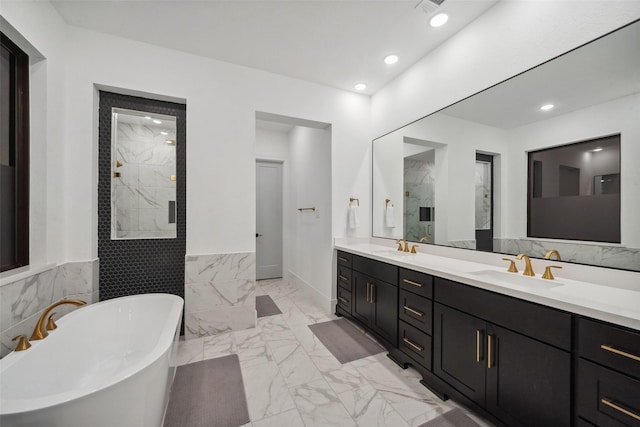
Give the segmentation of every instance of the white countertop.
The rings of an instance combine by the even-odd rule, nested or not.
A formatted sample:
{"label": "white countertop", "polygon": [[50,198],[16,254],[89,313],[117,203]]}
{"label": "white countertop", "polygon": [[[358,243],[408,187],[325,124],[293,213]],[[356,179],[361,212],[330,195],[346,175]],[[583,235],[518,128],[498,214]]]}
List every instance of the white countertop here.
{"label": "white countertop", "polygon": [[519,262],[520,273],[507,273],[506,269],[483,263],[424,253],[411,254],[396,251],[394,247],[385,246],[369,242],[349,242],[336,240],[334,245],[336,249],[409,269],[426,273],[472,286],[555,308],[569,312],[640,330],[640,291],[621,287],[606,286],[589,282],[573,280],[562,277],[562,270],[552,270],[556,280],[543,280],[538,270],[535,278],[522,275],[522,261]]}

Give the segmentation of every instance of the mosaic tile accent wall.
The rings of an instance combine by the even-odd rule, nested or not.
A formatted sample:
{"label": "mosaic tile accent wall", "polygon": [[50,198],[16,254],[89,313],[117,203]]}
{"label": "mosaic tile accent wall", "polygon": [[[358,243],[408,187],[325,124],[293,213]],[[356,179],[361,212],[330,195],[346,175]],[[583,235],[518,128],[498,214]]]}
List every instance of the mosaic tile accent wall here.
{"label": "mosaic tile accent wall", "polygon": [[[101,91],[100,96],[99,125],[98,242],[98,256],[100,260],[100,299],[104,300],[122,296],[156,292],[169,293],[184,297],[184,283],[186,243],[186,105],[147,99]],[[111,127],[111,117],[112,107],[176,116],[177,141],[176,145],[177,237],[165,239],[147,239],[115,240],[111,239]]]}

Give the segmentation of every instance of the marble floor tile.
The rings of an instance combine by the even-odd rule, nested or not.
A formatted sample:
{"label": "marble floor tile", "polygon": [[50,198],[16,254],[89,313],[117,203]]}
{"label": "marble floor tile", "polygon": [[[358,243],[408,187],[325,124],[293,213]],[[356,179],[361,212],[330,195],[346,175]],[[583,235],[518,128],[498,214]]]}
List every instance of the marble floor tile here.
{"label": "marble floor tile", "polygon": [[346,410],[342,403],[324,379],[310,383],[304,384],[291,388],[294,401],[303,420],[306,427],[354,427],[357,425]]}
{"label": "marble floor tile", "polygon": [[383,427],[387,426],[402,427],[408,427],[409,425],[379,393],[370,384],[362,387],[352,389],[338,395],[340,399],[349,413],[360,427]]}
{"label": "marble floor tile", "polygon": [[332,389],[338,394],[367,387],[371,387],[369,383],[364,376],[363,376],[352,366],[346,364],[337,369],[324,371],[322,373],[324,378]]}
{"label": "marble floor tile", "polygon": [[297,410],[291,410],[286,412],[270,417],[257,421],[253,421],[253,427],[305,427],[305,426],[299,413]]}
{"label": "marble floor tile", "polygon": [[250,417],[251,420],[258,420],[294,409],[296,407],[277,365],[274,361],[262,364],[250,366],[241,366]]}
{"label": "marble floor tile", "polygon": [[220,357],[236,353],[236,345],[230,332],[222,334],[204,338],[204,359],[208,359]]}
{"label": "marble floor tile", "polygon": [[204,338],[195,338],[197,339],[181,340],[178,341],[178,348],[175,354],[175,360],[172,360],[172,365],[177,366],[200,361],[204,358]]}
{"label": "marble floor tile", "polygon": [[285,380],[288,386],[294,386],[324,379],[322,375],[309,357],[299,345],[288,345],[290,346],[280,347],[276,349],[272,349],[281,373]]}

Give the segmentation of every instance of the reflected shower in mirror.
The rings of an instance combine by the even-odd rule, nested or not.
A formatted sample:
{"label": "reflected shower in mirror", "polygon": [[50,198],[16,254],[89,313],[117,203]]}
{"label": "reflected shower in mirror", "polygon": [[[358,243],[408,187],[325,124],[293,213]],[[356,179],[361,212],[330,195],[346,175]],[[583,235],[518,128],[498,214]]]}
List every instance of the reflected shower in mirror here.
{"label": "reflected shower in mirror", "polygon": [[[424,239],[433,244],[510,254],[522,253],[541,258],[552,249],[560,251],[563,261],[640,271],[640,223],[637,219],[640,208],[640,122],[637,115],[640,102],[640,22],[634,22],[618,30],[374,140],[372,152],[372,236],[417,241]],[[558,195],[528,198],[540,184],[529,185],[528,155],[588,140],[601,145],[613,134],[619,141],[619,168],[596,167],[595,161],[606,158],[609,149],[582,154],[581,162],[547,163],[562,180],[554,187]],[[546,203],[576,203],[550,216]],[[598,200],[618,208],[604,212],[593,206],[577,207]],[[590,233],[575,233],[574,229],[580,222]],[[617,231],[617,235],[595,236],[605,229]],[[395,203],[395,209],[387,209],[386,199]],[[584,190],[589,192],[584,198],[573,193]],[[588,211],[594,221],[586,221]],[[546,229],[538,229],[543,222]]]}
{"label": "reflected shower in mirror", "polygon": [[122,239],[176,238],[176,117],[119,108],[112,108],[112,120],[111,157],[112,161],[111,208],[111,239]]}

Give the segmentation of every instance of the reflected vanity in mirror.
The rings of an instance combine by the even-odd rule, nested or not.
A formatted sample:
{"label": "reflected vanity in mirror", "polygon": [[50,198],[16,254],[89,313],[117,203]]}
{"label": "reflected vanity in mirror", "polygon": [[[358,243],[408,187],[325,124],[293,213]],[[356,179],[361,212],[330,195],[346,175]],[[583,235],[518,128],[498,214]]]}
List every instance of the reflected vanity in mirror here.
{"label": "reflected vanity in mirror", "polygon": [[112,112],[112,128],[111,149],[112,169],[111,192],[111,239],[120,239],[176,238],[176,228],[176,117],[113,107]]}
{"label": "reflected vanity in mirror", "polygon": [[[423,241],[433,244],[542,258],[551,249],[559,250],[563,261],[640,271],[640,126],[638,111],[640,104],[640,22],[635,22],[457,103],[374,140],[372,166],[373,191],[372,236],[377,237]],[[579,161],[560,161],[557,154],[543,166],[559,179],[541,184],[532,179],[536,166],[528,157],[565,146],[580,147]],[[603,143],[612,138],[618,140],[619,152],[614,153]],[[548,203],[568,207],[551,216]],[[538,195],[534,194],[539,185],[551,186]],[[618,160],[597,166],[606,156]],[[607,237],[594,233],[595,229],[609,230]]]}

